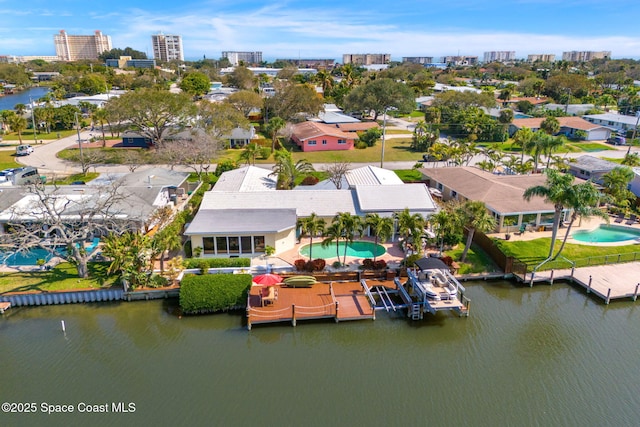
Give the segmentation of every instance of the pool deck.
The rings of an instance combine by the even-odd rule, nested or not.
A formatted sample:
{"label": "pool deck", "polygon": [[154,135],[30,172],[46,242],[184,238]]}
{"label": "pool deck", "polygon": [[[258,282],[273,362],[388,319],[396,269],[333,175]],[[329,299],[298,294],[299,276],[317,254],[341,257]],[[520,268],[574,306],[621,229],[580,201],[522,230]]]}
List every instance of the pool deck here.
{"label": "pool deck", "polygon": [[[640,232],[640,223],[636,222],[632,224],[628,224],[624,221],[617,223],[615,221],[616,217],[611,216],[609,222],[599,217],[585,218],[581,220],[577,220],[572,228],[572,232],[580,230],[587,231],[593,230],[605,224],[630,228]],[[514,230],[511,234],[511,241],[527,241],[542,238],[551,238],[552,231],[526,231],[521,234],[516,234],[514,226]],[[629,240],[618,242],[585,242],[574,240],[571,234],[566,242],[569,243],[593,246],[620,246],[640,243],[637,239]],[[505,233],[492,233],[487,236],[504,240]],[[557,239],[563,239],[566,228],[561,228],[558,233]]]}
{"label": "pool deck", "polygon": [[607,305],[611,300],[629,298],[636,301],[640,288],[640,262],[631,262],[627,263],[593,266],[570,269],[563,269],[543,271],[517,277],[521,281],[531,286],[536,283],[545,282],[552,284],[556,280],[566,280],[574,283],[586,289],[587,293],[593,293],[604,300]]}

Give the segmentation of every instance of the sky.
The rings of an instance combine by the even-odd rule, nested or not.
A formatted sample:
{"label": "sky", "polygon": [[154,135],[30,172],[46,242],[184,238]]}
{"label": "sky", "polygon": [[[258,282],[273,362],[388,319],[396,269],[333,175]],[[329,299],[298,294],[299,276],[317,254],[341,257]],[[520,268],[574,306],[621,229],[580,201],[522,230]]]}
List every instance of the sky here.
{"label": "sky", "polygon": [[218,59],[223,51],[262,51],[264,60],[272,61],[278,58],[333,58],[341,62],[343,53],[390,53],[394,61],[405,56],[476,55],[481,59],[484,51],[516,51],[516,58],[525,58],[529,54],[554,53],[560,59],[561,52],[574,50],[611,51],[613,58],[640,58],[640,1],[636,0],[403,0],[387,1],[373,0],[325,1],[181,0],[177,1],[123,0],[98,1],[76,0],[30,0],[24,3],[13,0],[0,0],[0,55],[55,55],[53,35],[63,29],[69,34],[91,35],[96,29],[111,37],[113,48],[131,47],[152,57],[151,35],[159,32],[182,35],[185,60]]}

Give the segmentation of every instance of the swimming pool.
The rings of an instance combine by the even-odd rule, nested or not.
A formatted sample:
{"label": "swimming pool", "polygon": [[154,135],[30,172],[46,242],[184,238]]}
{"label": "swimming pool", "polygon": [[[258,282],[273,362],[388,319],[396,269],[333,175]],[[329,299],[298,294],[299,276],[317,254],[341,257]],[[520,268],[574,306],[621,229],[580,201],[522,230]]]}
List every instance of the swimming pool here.
{"label": "swimming pool", "polygon": [[640,239],[640,230],[628,227],[602,224],[598,228],[589,231],[581,230],[577,231],[572,234],[573,239],[581,242],[598,243],[623,242],[638,239]]}
{"label": "swimming pool", "polygon": [[[361,258],[371,258],[383,255],[387,250],[381,245],[366,241],[355,241],[347,245],[347,256]],[[334,242],[327,246],[323,247],[321,243],[314,243],[312,253],[314,259],[318,258],[327,259],[336,257],[336,243]],[[310,245],[306,245],[300,248],[300,254],[309,258]],[[337,252],[338,250],[340,257],[344,256],[345,242],[341,240],[338,244]]]}
{"label": "swimming pool", "polygon": [[[53,256],[50,251],[40,248],[33,248],[28,251],[16,253],[9,251],[0,250],[0,265],[15,266],[33,266],[37,265],[37,259],[43,259],[48,262]],[[63,255],[66,251],[66,247],[59,247],[55,250]]]}

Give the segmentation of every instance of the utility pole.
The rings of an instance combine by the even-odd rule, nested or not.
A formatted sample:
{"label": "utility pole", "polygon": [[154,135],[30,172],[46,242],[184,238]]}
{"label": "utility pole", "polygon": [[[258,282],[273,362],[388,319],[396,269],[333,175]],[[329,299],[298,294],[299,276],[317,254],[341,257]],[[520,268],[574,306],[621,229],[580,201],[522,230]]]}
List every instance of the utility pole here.
{"label": "utility pole", "polygon": [[80,136],[80,128],[78,118],[78,114],[77,112],[73,115],[75,115],[76,127],[77,133],[77,137],[80,154],[81,164],[84,172],[84,161],[82,144]]}
{"label": "utility pole", "polygon": [[29,97],[32,115],[32,123],[34,140],[34,144],[37,144],[36,128],[35,121],[35,106],[31,98],[32,97]]}

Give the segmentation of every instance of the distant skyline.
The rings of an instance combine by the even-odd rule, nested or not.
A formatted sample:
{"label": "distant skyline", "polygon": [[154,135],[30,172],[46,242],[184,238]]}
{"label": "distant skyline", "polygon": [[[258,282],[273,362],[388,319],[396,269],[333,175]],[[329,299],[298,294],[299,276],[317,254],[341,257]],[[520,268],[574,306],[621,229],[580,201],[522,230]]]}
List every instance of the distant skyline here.
{"label": "distant skyline", "polygon": [[52,36],[63,29],[72,35],[91,35],[96,29],[111,37],[114,48],[131,47],[153,57],[151,35],[160,32],[182,35],[185,59],[219,58],[222,51],[262,51],[266,61],[278,58],[333,58],[341,63],[343,53],[390,53],[394,61],[406,56],[475,55],[481,60],[485,51],[516,51],[516,58],[525,58],[529,54],[553,53],[559,60],[563,51],[611,51],[613,58],[640,58],[640,28],[635,21],[640,15],[640,1],[618,0],[614,2],[595,0],[493,0],[408,1],[355,0],[344,2],[221,0],[185,0],[178,2],[153,2],[146,0],[113,0],[109,2],[81,2],[74,0],[35,0],[22,4],[7,0],[0,0],[0,15],[4,17],[0,30],[0,55],[56,55]]}

